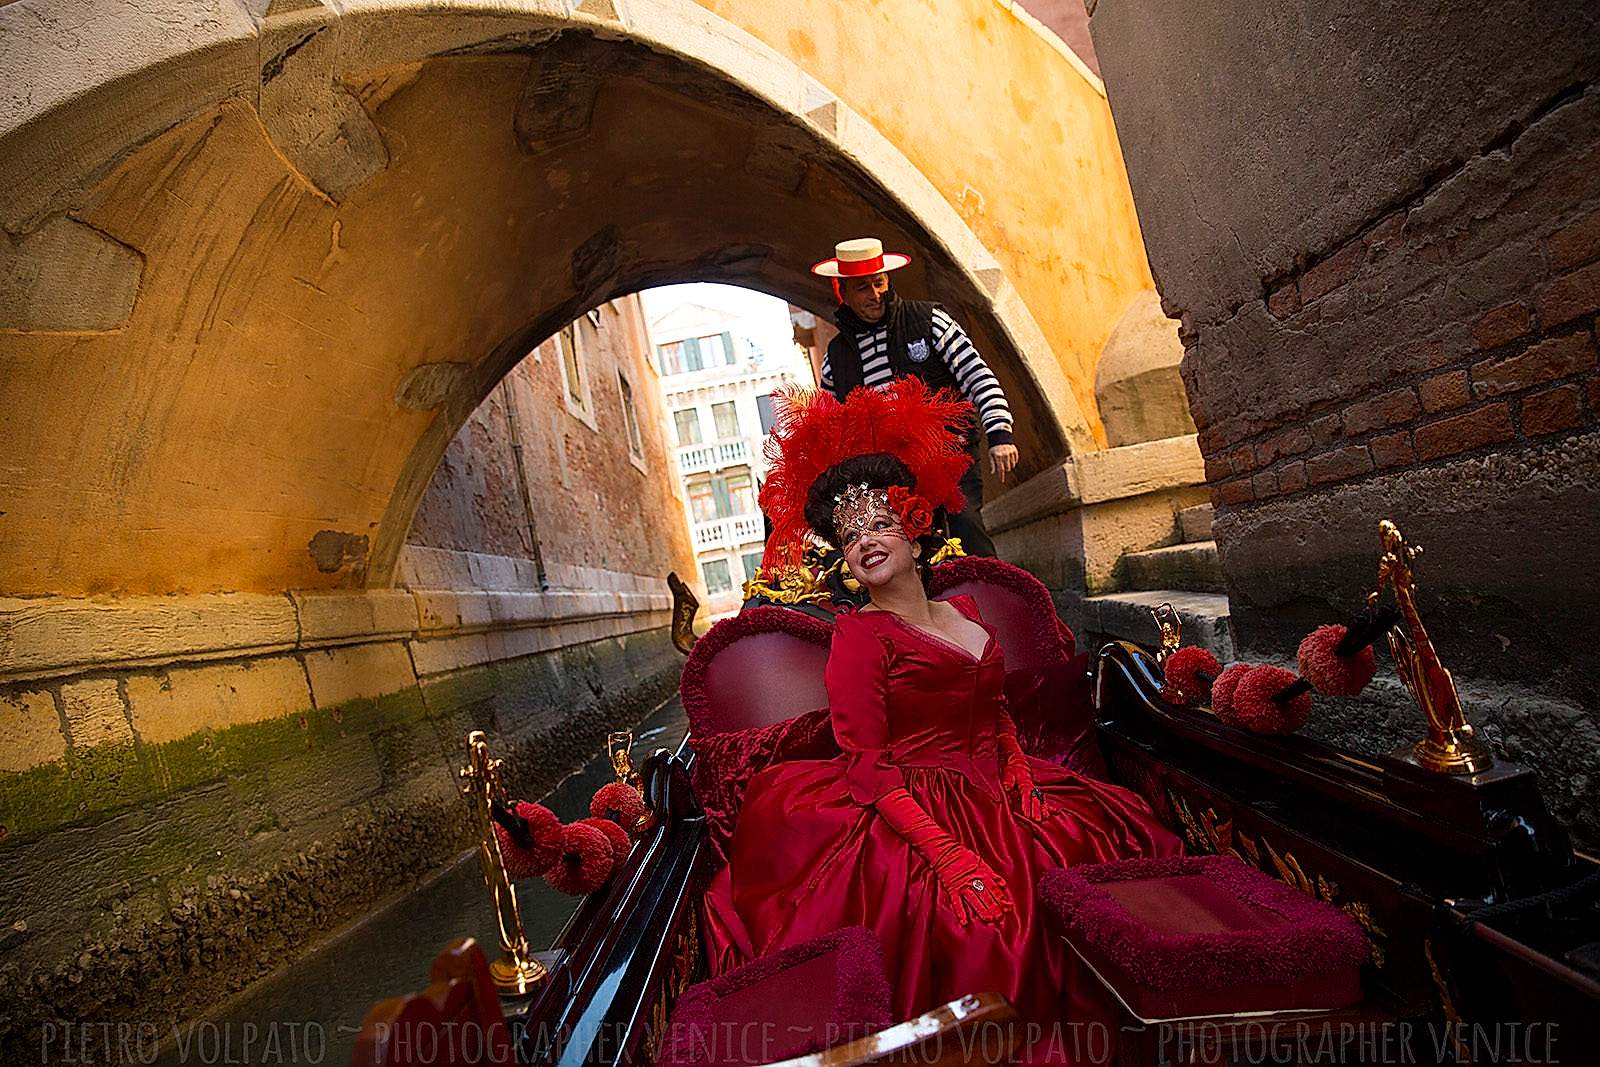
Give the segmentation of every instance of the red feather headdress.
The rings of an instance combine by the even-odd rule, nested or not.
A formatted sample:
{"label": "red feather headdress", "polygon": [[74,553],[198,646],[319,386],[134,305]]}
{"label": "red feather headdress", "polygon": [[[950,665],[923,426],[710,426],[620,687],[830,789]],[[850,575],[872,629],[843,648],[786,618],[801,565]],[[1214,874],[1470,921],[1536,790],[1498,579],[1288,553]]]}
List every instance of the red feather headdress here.
{"label": "red feather headdress", "polygon": [[933,506],[959,513],[966,503],[957,483],[972,461],[959,428],[970,424],[975,408],[949,390],[932,391],[917,377],[905,377],[880,388],[859,388],[842,403],[827,393],[795,386],[775,393],[775,424],[764,449],[770,467],[758,499],[772,526],[763,562],[764,568],[799,562],[809,525],[804,514],[809,490],[818,477],[843,460],[869,453],[890,453],[906,464],[916,479],[915,491]]}

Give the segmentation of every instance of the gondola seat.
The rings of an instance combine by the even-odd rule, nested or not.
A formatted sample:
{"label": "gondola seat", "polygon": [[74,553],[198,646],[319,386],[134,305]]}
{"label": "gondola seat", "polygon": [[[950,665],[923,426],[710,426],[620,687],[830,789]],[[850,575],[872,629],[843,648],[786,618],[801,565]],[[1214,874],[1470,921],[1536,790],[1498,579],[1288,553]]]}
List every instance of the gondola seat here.
{"label": "gondola seat", "polygon": [[762,958],[686,989],[676,1001],[663,1038],[656,1067],[728,1067],[770,1063],[819,1051],[875,1033],[890,1025],[891,992],[880,944],[874,934],[861,926],[835,931]]}
{"label": "gondola seat", "polygon": [[1371,952],[1361,926],[1337,907],[1314,899],[1228,854],[1086,864],[1047,873],[1040,883],[1040,897],[1076,955],[1096,976],[1113,1003],[1142,1023],[1274,1012],[1334,1012],[1353,1006],[1362,1000],[1361,968]]}

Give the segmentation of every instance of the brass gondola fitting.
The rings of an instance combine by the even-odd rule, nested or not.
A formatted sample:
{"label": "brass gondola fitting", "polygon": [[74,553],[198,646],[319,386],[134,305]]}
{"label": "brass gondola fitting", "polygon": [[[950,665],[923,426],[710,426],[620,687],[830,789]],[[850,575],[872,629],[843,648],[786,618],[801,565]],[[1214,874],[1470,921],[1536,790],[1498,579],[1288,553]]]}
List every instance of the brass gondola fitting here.
{"label": "brass gondola fitting", "polygon": [[1396,754],[1432,772],[1459,775],[1476,774],[1494,765],[1493,753],[1465,719],[1451,672],[1443,666],[1421,620],[1416,601],[1414,565],[1422,553],[1421,545],[1408,545],[1395,524],[1385,518],[1378,525],[1383,553],[1379,559],[1377,588],[1368,596],[1368,607],[1375,610],[1386,585],[1392,591],[1401,619],[1388,632],[1388,645],[1400,677],[1427,721],[1427,735]]}
{"label": "brass gondola fitting", "polygon": [[468,764],[459,771],[463,794],[472,801],[479,835],[479,857],[483,876],[493,904],[501,947],[501,954],[489,964],[490,975],[502,996],[524,996],[548,976],[547,970],[532,954],[524,930],[514,887],[505,868],[491,813],[493,801],[506,802],[500,771],[503,761],[491,757],[484,731],[472,731],[467,738]]}
{"label": "brass gondola fitting", "polygon": [[607,740],[607,750],[617,783],[626,785],[638,792],[645,803],[646,811],[631,829],[635,833],[640,833],[647,829],[653,816],[648,799],[644,797],[643,775],[635,768],[631,755],[634,739],[632,729],[609,732]]}
{"label": "brass gondola fitting", "polygon": [[674,571],[667,576],[667,583],[674,599],[672,612],[671,635],[674,645],[682,653],[688,656],[697,639],[692,627],[700,604],[691,590]]}
{"label": "brass gondola fitting", "polygon": [[1156,654],[1157,665],[1164,665],[1167,658],[1181,647],[1181,618],[1171,603],[1165,603],[1149,610],[1159,629],[1160,641]]}

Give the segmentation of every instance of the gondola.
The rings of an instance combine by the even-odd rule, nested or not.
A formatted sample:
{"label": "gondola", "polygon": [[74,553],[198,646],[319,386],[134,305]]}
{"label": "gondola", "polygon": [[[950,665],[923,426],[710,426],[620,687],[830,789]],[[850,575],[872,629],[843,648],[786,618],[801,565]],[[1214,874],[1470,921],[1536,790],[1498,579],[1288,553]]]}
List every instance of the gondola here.
{"label": "gondola", "polygon": [[[1469,773],[1449,773],[1410,752],[1362,756],[1305,736],[1253,733],[1174,699],[1161,665],[1182,640],[1169,620],[1159,648],[1114,641],[1083,651],[1059,622],[1048,591],[1028,573],[998,560],[961,557],[933,566],[932,596],[973,595],[996,631],[1008,668],[1007,692],[1026,745],[1035,754],[1134,788],[1185,842],[1188,854],[1228,856],[1357,924],[1367,947],[1354,1003],[1231,1010],[1225,998],[1203,1011],[1162,1014],[1126,997],[1079,952],[1085,980],[1104,980],[1108,1048],[1078,1050],[1074,1058],[1115,1062],[1594,1063],[1600,1030],[1600,864],[1574,850],[1563,825],[1544,807],[1532,770],[1478,754]],[[815,560],[804,580],[753,588],[742,611],[693,639],[694,597],[677,582],[674,636],[688,656],[680,686],[691,730],[683,747],[651,753],[633,775],[653,818],[607,886],[585,898],[548,951],[533,955],[502,922],[501,968],[494,976],[478,945],[464,938],[442,953],[427,990],[378,1004],[369,1015],[352,1061],[362,1067],[430,1062],[643,1066],[658,1062],[677,1002],[705,976],[697,923],[697,897],[722,858],[750,761],[828,747],[824,686],[831,607],[852,595],[828,560]],[[883,1062],[994,1062],[1018,1055],[1005,999],[974,991],[925,1015],[793,1059],[816,1067]],[[1419,687],[1449,683],[1415,614],[1404,543],[1397,535],[1384,543],[1386,574],[1405,607],[1388,636]],[[492,1036],[436,1060],[404,1025],[455,1020]],[[766,747],[716,743],[741,731],[766,731]],[[529,981],[507,976],[505,954],[528,956]],[[486,831],[485,874],[496,882]]]}

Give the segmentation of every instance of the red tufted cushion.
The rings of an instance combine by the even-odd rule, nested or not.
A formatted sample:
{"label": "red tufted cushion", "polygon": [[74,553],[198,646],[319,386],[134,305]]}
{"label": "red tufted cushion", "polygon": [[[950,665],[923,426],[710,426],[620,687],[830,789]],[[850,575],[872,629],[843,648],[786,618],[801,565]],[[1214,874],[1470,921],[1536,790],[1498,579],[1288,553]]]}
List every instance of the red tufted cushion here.
{"label": "red tufted cushion", "polygon": [[810,1053],[873,1033],[890,1025],[891,994],[881,948],[874,934],[861,926],[841,929],[754,961],[685,990],[672,1010],[656,1067],[730,1067],[769,1063]]}
{"label": "red tufted cushion", "polygon": [[1362,927],[1338,908],[1313,899],[1229,855],[1131,860],[1051,871],[1041,880],[1040,899],[1064,924],[1068,941],[1134,1013],[1146,1021],[1203,1015],[1286,1010],[1337,1010],[1361,1001],[1360,969],[1370,952]]}

